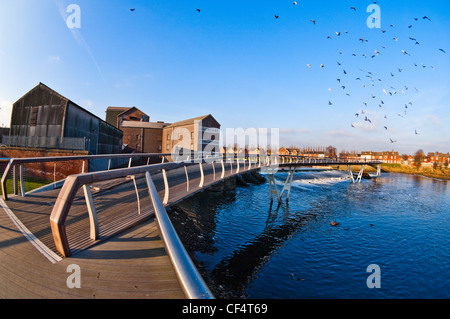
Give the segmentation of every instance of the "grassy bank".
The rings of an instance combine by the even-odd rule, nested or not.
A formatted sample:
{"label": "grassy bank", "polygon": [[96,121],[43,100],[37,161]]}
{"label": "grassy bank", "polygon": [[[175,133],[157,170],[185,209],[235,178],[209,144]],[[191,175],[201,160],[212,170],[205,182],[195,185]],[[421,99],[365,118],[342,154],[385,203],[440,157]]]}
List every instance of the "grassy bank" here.
{"label": "grassy bank", "polygon": [[[41,179],[27,178],[24,182],[24,186],[25,192],[27,192],[52,183],[54,181],[50,181]],[[6,189],[8,194],[13,194],[13,185],[12,180],[10,177],[6,182]],[[3,194],[0,186],[0,195],[4,195]]]}
{"label": "grassy bank", "polygon": [[[420,176],[424,176],[437,179],[450,180],[450,168],[445,169],[443,168],[438,168],[436,169],[427,167],[425,168],[423,167],[418,170],[416,168],[399,164],[382,164],[381,166],[382,172],[387,172],[407,174],[415,175]],[[370,166],[366,166],[365,171],[369,173],[376,172],[376,169]],[[352,171],[357,172],[362,168],[359,166],[352,166]],[[341,170],[348,170],[346,166],[342,166],[338,168]],[[336,165],[333,169],[337,169]]]}

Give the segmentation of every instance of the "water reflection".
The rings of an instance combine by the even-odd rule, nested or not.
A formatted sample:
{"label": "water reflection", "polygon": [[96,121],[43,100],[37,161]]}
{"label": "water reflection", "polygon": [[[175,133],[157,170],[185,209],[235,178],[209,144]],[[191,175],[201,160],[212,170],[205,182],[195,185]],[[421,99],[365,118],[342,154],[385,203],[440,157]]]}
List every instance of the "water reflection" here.
{"label": "water reflection", "polygon": [[[333,172],[295,173],[290,202],[270,203],[268,185],[251,186],[221,193],[202,192],[174,207],[170,214],[183,242],[198,266],[200,271],[217,297],[230,298],[268,296],[263,292],[281,286],[272,296],[276,298],[302,298],[310,296],[353,297],[420,296],[424,289],[433,290],[426,287],[407,286],[402,279],[407,272],[421,272],[426,278],[422,280],[435,289],[434,296],[447,295],[442,290],[442,280],[438,278],[450,258],[446,245],[450,241],[449,222],[450,191],[448,183],[419,177],[396,174],[384,174],[378,179],[364,180],[359,184],[351,184],[342,173]],[[376,295],[353,278],[365,277],[365,267],[375,260],[383,261],[385,279],[383,293]],[[304,274],[303,290],[298,290],[298,281],[288,280],[282,276],[295,268]],[[348,286],[333,286],[330,280],[345,282]],[[333,219],[341,223],[337,228],[329,225]],[[336,266],[346,264],[341,270]],[[284,182],[280,173],[279,183]],[[327,271],[331,266],[334,272]]]}

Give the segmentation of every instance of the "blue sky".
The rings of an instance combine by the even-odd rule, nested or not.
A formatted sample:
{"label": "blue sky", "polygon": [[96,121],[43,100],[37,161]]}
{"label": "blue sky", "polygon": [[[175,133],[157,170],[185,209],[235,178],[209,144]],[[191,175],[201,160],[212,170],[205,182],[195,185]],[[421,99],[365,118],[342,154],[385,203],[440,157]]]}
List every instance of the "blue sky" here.
{"label": "blue sky", "polygon": [[[40,82],[45,84],[103,119],[107,106],[136,106],[149,115],[152,121],[172,122],[211,113],[226,128],[279,128],[282,146],[336,146],[339,150],[378,151],[395,149],[401,153],[412,153],[421,148],[426,151],[450,151],[449,65],[450,45],[450,1],[377,1],[381,11],[381,29],[367,27],[366,21],[371,14],[365,11],[372,1],[353,0],[337,1],[299,0],[297,5],[288,0],[226,0],[173,0],[135,1],[129,0],[1,0],[0,5],[0,125],[9,126],[12,103]],[[65,9],[71,4],[77,4],[81,10],[81,29],[69,29],[65,21],[69,15]]]}

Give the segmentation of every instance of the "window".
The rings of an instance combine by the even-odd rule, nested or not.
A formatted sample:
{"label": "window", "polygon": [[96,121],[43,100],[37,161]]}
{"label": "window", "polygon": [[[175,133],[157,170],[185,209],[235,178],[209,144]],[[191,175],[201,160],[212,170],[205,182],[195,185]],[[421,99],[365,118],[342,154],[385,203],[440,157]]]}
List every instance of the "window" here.
{"label": "window", "polygon": [[170,134],[167,134],[167,139],[169,142],[170,138]]}

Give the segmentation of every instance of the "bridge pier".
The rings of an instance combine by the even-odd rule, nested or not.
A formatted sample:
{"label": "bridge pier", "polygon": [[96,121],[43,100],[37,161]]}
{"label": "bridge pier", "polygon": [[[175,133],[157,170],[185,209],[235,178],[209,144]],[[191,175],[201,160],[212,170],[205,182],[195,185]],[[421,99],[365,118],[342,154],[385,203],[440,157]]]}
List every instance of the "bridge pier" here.
{"label": "bridge pier", "polygon": [[279,194],[275,179],[274,174],[277,169],[268,169],[267,174],[269,182],[270,197],[271,201],[272,203],[273,201],[273,195],[275,195],[279,203],[281,204],[283,195],[286,190],[287,192],[286,200],[288,201],[289,199],[295,168],[291,167],[289,167],[289,172],[284,184],[282,191]]}
{"label": "bridge pier", "polygon": [[348,169],[351,181],[353,182],[351,183],[360,183],[363,175],[364,171],[366,165],[364,164],[363,164],[355,180],[353,172],[351,168],[351,165],[348,165]]}

